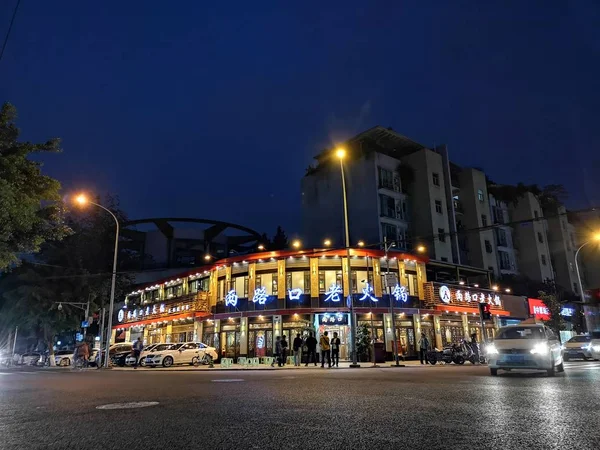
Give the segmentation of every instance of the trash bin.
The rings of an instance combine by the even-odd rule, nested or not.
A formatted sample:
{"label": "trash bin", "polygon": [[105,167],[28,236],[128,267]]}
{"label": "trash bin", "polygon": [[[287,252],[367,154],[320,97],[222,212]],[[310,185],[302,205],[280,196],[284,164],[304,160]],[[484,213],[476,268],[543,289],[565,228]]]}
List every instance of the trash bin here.
{"label": "trash bin", "polygon": [[375,361],[377,363],[384,363],[386,360],[386,356],[385,343],[374,343]]}

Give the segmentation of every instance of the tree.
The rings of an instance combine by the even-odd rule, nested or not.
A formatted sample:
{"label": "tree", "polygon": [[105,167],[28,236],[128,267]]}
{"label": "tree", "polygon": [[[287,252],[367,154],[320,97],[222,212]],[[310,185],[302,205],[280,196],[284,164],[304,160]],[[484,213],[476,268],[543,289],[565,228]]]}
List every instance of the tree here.
{"label": "tree", "polygon": [[550,294],[545,291],[540,290],[538,293],[539,298],[543,301],[549,312],[550,318],[549,320],[545,321],[545,324],[551,328],[557,335],[561,335],[559,332],[565,328],[563,317],[561,315],[562,305],[559,299],[557,294]]}
{"label": "tree", "polygon": [[284,231],[281,226],[278,226],[276,233],[273,238],[271,244],[271,250],[283,250],[288,248],[288,239]]}
{"label": "tree", "polygon": [[5,103],[0,110],[0,271],[17,262],[19,253],[37,252],[45,241],[62,238],[69,230],[63,222],[63,207],[60,195],[60,185],[58,181],[41,173],[41,163],[29,159],[31,154],[60,152],[59,139],[52,139],[44,143],[18,142],[20,131],[15,125],[16,109],[10,103]]}
{"label": "tree", "polygon": [[[73,232],[61,241],[50,241],[44,244],[34,262],[24,263],[22,267],[15,268],[0,280],[0,299],[5,303],[0,313],[0,328],[11,329],[18,325],[21,330],[27,329],[46,344],[51,352],[55,334],[79,328],[79,324],[83,317],[83,313],[79,308],[63,305],[63,311],[58,312],[56,302],[90,303],[90,314],[108,303],[110,291],[115,229],[114,220],[105,212],[96,207],[88,210],[74,213],[69,216],[67,222]],[[132,280],[127,274],[120,273],[117,277],[115,299],[123,298],[128,291]],[[132,260],[143,256],[132,253],[121,247],[118,258],[119,268],[131,266]],[[116,215],[120,222],[126,221],[125,214],[120,210],[117,199],[109,197],[102,202]]]}
{"label": "tree", "polygon": [[366,357],[368,358],[369,349],[371,348],[371,339],[370,330],[365,323],[357,328],[356,333],[356,347],[357,357],[362,361]]}

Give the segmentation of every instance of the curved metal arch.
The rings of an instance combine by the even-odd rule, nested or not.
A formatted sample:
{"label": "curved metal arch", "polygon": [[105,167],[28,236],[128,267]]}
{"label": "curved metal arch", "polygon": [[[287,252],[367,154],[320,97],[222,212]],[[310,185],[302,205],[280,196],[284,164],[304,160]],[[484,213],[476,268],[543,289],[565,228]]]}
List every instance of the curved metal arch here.
{"label": "curved metal arch", "polygon": [[160,228],[159,223],[172,222],[182,222],[206,224],[218,227],[231,228],[243,231],[261,240],[261,234],[256,231],[244,226],[226,222],[207,219],[191,218],[167,218],[157,217],[159,218],[135,219],[137,220],[128,221],[123,224],[123,227],[127,227],[139,224],[148,223],[152,223]]}

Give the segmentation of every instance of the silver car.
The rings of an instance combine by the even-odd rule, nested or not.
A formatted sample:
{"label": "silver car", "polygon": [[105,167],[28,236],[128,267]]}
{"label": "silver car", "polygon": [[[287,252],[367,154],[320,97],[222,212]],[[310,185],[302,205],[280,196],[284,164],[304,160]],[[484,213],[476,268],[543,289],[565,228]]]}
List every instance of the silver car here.
{"label": "silver car", "polygon": [[569,359],[580,358],[587,360],[592,358],[592,337],[588,335],[577,335],[573,337],[562,346],[563,360],[568,361]]}

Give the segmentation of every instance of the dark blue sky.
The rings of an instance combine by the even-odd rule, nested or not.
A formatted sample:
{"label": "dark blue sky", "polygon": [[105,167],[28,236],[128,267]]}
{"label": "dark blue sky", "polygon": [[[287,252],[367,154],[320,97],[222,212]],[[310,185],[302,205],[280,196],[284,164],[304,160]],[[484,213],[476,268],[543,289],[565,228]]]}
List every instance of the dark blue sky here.
{"label": "dark blue sky", "polygon": [[[45,158],[47,172],[61,180],[66,191],[79,187],[118,194],[129,217],[190,216],[234,221],[272,234],[280,222],[291,233],[300,228],[300,180],[313,155],[328,145],[380,123],[426,145],[447,143],[455,163],[483,168],[497,182],[562,183],[570,190],[570,207],[600,206],[600,134],[598,107],[600,103],[600,8],[595,0],[559,1],[466,1],[220,2],[147,0],[143,2],[23,1],[0,70],[0,101],[9,100],[18,107],[23,137],[34,141],[56,136],[63,138],[64,154]],[[15,0],[0,1],[0,36],[4,36]]]}

